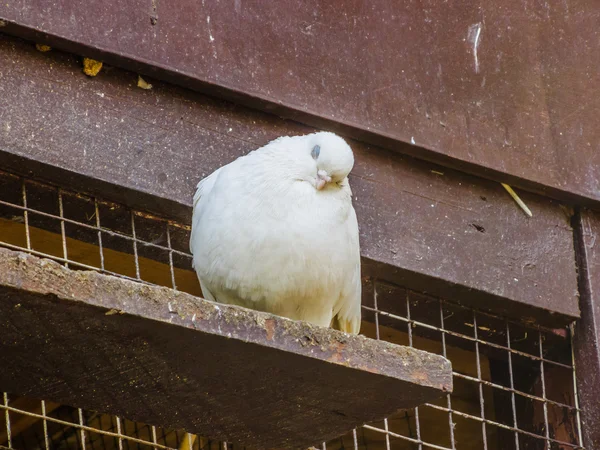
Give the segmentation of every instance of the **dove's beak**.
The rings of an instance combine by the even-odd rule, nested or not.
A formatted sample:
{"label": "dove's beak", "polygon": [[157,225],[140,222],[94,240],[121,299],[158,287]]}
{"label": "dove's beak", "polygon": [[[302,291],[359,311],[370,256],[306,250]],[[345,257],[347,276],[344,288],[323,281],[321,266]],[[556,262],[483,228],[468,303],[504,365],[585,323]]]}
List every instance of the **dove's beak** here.
{"label": "dove's beak", "polygon": [[316,186],[317,190],[319,190],[323,189],[326,184],[330,182],[331,182],[331,178],[327,173],[327,172],[323,170],[319,170],[317,173],[317,182]]}

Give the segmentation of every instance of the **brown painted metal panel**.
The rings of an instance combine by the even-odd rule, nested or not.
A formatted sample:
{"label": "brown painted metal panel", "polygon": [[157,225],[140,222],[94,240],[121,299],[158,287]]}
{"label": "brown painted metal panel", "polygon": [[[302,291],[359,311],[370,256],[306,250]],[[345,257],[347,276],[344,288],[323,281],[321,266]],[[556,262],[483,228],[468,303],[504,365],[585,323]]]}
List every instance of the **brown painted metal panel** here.
{"label": "brown painted metal panel", "polygon": [[223,2],[179,1],[176,6],[157,0],[79,2],[70,0],[1,2],[0,17],[6,21],[4,31],[44,41],[193,88],[225,96],[314,125],[336,124],[355,137],[403,152],[457,166],[559,196],[600,200],[600,130],[595,120],[600,104],[597,88],[600,83],[599,15],[600,5],[596,0],[581,0],[552,4],[529,0],[439,2],[432,0],[422,2],[381,0],[264,2],[259,0],[235,0]]}
{"label": "brown painted metal panel", "polygon": [[594,450],[600,449],[600,395],[599,391],[600,381],[600,250],[597,241],[600,237],[600,213],[584,210],[575,217],[577,236],[578,261],[580,281],[580,301],[582,312],[582,317],[577,323],[575,337],[575,346],[580,407],[582,408],[582,428],[584,436],[585,449]]}
{"label": "brown painted metal panel", "polygon": [[402,346],[343,333],[241,308],[217,304],[166,288],[149,286],[92,272],[71,271],[56,263],[0,248],[0,388],[14,394],[43,398],[78,407],[124,416],[130,419],[259,448],[298,448],[332,439],[363,423],[382,419],[400,409],[410,408],[452,391],[452,371],[450,362],[441,356]]}
{"label": "brown painted metal panel", "polygon": [[[55,52],[39,53],[31,45],[13,38],[0,39],[0,57],[4,64],[0,81],[0,164],[136,206],[188,221],[193,190],[198,180],[220,166],[280,135],[306,133],[312,130],[297,124],[158,82],[148,91],[135,87],[136,75],[112,68],[91,79],[82,74],[76,58]],[[362,252],[366,276],[383,276],[402,285],[519,318],[534,318],[548,324],[564,324],[579,316],[572,234],[569,218],[556,202],[531,194],[520,194],[535,214],[529,220],[498,184],[352,141],[357,163],[350,178],[360,227]]]}

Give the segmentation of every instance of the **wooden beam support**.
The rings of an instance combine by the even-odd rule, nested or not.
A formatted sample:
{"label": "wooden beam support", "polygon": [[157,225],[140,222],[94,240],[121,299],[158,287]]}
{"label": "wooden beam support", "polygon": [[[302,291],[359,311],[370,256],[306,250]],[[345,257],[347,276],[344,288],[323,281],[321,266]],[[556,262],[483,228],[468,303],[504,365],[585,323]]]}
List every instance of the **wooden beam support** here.
{"label": "wooden beam support", "polygon": [[449,361],[440,356],[411,348],[343,333],[241,308],[211,302],[166,288],[150,286],[92,272],[72,271],[54,262],[0,248],[0,380],[1,389],[15,394],[47,399],[76,407],[104,412],[167,428],[183,429],[192,433],[258,448],[304,448],[336,437],[364,423],[382,419],[399,410],[416,406],[452,391],[452,369]]}
{"label": "wooden beam support", "polygon": [[[281,135],[303,134],[313,130],[300,125],[153,80],[153,90],[136,88],[137,75],[112,68],[91,79],[82,74],[79,60],[59,52],[40,53],[34,46],[14,38],[0,38],[0,57],[4,64],[0,86],[0,167],[31,175],[143,209],[189,222],[192,195],[198,180],[224,164]],[[499,184],[351,141],[357,161],[351,179],[361,235],[361,247],[367,276],[380,277],[419,290],[513,317],[561,326],[579,316],[570,212],[555,202],[532,194],[518,192],[534,214],[529,219]]]}
{"label": "wooden beam support", "polygon": [[598,390],[600,383],[600,250],[597,241],[600,237],[600,213],[584,210],[575,216],[580,294],[580,301],[582,316],[577,324],[575,336],[575,353],[578,390],[582,421],[582,429],[584,436],[584,445],[586,449],[593,450],[600,449],[600,394]]}
{"label": "wooden beam support", "polygon": [[595,121],[600,103],[596,90],[600,82],[600,54],[597,47],[597,0],[582,0],[541,9],[536,0],[502,0],[483,5],[479,0],[439,3],[400,2],[388,0],[353,1],[336,4],[323,0],[272,2],[254,0],[200,3],[195,0],[181,0],[175,8],[161,1],[132,0],[125,3],[109,0],[92,5],[72,0],[55,0],[50,8],[44,0],[0,2],[0,17],[5,31],[178,84],[321,127],[333,127],[367,142],[563,198],[599,202],[600,130]]}

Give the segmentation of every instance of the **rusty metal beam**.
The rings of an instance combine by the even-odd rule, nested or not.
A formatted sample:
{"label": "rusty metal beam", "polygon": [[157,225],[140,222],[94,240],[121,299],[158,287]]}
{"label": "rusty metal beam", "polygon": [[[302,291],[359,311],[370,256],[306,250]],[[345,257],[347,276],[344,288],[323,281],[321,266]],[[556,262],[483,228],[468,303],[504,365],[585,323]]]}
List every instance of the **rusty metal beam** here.
{"label": "rusty metal beam", "polygon": [[577,324],[575,336],[575,351],[577,370],[578,391],[582,418],[582,427],[585,448],[591,450],[600,449],[600,395],[598,391],[600,384],[600,252],[596,241],[600,235],[600,213],[583,210],[574,218],[577,240],[580,300],[582,316]]}
{"label": "rusty metal beam", "polygon": [[113,0],[92,5],[71,0],[56,0],[50,8],[44,0],[0,3],[0,14],[5,32],[40,41],[113,64],[317,126],[335,127],[364,141],[556,196],[598,202],[600,175],[600,130],[594,121],[600,100],[595,94],[600,81],[596,0],[582,0],[541,8],[536,0],[505,0],[483,4],[478,0],[455,2],[352,1],[336,4],[321,0],[276,3],[253,0],[199,3],[195,0],[183,0],[174,8],[161,1],[137,0],[122,4]]}
{"label": "rusty metal beam", "polygon": [[217,304],[165,288],[144,285],[92,272],[72,271],[56,263],[0,248],[0,388],[14,394],[47,399],[69,405],[124,416],[130,419],[259,448],[295,448],[318,443],[340,435],[363,423],[382,419],[396,411],[430,401],[452,390],[451,362],[440,356],[410,348],[343,333],[241,308]]}
{"label": "rusty metal beam", "polygon": [[[314,131],[294,123],[152,80],[153,90],[136,89],[137,75],[113,68],[91,79],[82,74],[79,59],[59,52],[40,53],[30,44],[14,38],[0,38],[0,56],[3,66],[0,88],[0,166],[137,207],[189,222],[192,194],[197,181],[220,166],[280,135],[299,134]],[[572,231],[569,212],[553,201],[527,193],[519,193],[535,215],[529,220],[499,184],[351,141],[357,161],[351,179],[360,228],[365,275],[385,279],[412,288],[499,313],[558,326],[579,317]]]}

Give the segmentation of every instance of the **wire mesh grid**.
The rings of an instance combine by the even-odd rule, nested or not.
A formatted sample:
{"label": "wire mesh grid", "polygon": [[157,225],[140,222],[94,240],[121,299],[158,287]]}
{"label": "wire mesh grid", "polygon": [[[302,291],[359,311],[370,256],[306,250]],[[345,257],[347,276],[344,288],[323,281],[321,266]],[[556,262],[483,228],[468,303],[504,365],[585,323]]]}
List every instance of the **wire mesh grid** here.
{"label": "wire mesh grid", "polygon": [[[442,450],[497,449],[581,449],[582,442],[570,329],[551,330],[512,321],[378,280],[366,280],[364,286],[371,300],[363,305],[362,335],[441,354],[453,362],[454,392],[438,400],[408,411],[402,411],[381,422],[365,425],[338,439],[322,444],[322,449],[438,449]],[[119,204],[8,173],[0,171],[0,246],[52,259],[76,270],[93,270],[141,282],[166,286],[196,295],[202,295],[191,266],[188,226]],[[189,435],[181,430],[167,430],[92,411],[86,411],[50,402],[18,397],[4,393],[0,408],[4,413],[0,419],[0,448],[164,449],[169,448],[194,449],[233,448],[227,444]]]}

